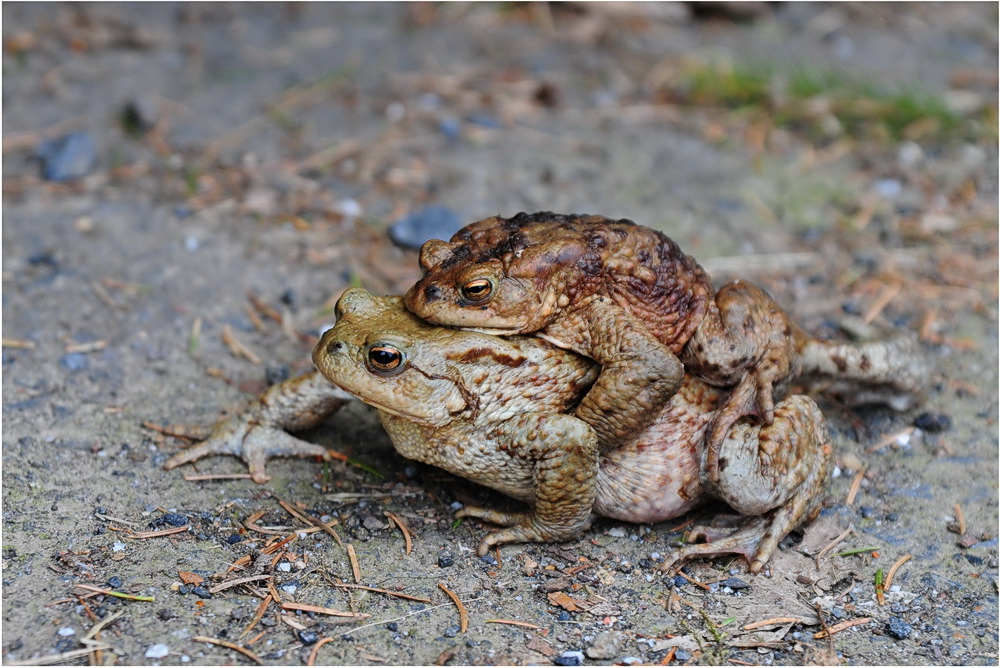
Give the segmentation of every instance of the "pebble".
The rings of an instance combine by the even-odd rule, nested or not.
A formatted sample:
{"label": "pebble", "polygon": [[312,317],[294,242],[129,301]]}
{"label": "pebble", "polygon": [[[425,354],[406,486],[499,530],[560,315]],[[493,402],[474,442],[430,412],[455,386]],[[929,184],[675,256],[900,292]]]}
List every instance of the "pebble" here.
{"label": "pebble", "polygon": [[304,644],[309,645],[313,644],[317,642],[319,638],[319,636],[316,632],[308,630],[301,630],[297,633],[299,638]]}
{"label": "pebble", "polygon": [[146,133],[153,129],[159,119],[160,113],[158,101],[153,95],[141,94],[133,97],[126,103],[122,110],[121,120],[128,130],[140,133]]}
{"label": "pebble", "polygon": [[446,568],[452,566],[454,563],[454,556],[448,553],[446,553],[439,556],[437,563],[440,568]]}
{"label": "pebble", "polygon": [[626,534],[624,528],[620,527],[612,527],[607,532],[609,536],[617,538],[623,538]]}
{"label": "pebble", "polygon": [[59,361],[60,364],[71,371],[79,371],[87,369],[89,365],[89,361],[85,353],[69,353],[62,356]]}
{"label": "pebble", "polygon": [[418,210],[407,215],[397,221],[389,228],[388,233],[393,242],[400,247],[418,249],[429,239],[449,239],[462,225],[462,220],[457,213],[446,207],[437,205],[431,205]]}
{"label": "pebble", "polygon": [[912,625],[899,617],[890,617],[888,625],[888,631],[891,636],[898,639],[904,639],[910,636],[913,630]]}
{"label": "pebble", "polygon": [[619,652],[624,638],[622,633],[617,631],[603,631],[596,634],[592,643],[585,651],[587,656],[592,659],[609,659],[615,657]]}
{"label": "pebble", "polygon": [[165,644],[155,644],[149,647],[148,647],[144,655],[145,658],[159,659],[165,657],[169,654],[169,647]]}
{"label": "pebble", "polygon": [[197,586],[193,588],[192,587],[191,592],[200,598],[205,599],[212,598],[212,594],[206,587],[202,586]]}
{"label": "pebble", "polygon": [[739,578],[731,577],[721,582],[720,585],[735,590],[749,589],[752,586],[747,582]]}
{"label": "pebble", "polygon": [[917,416],[912,425],[928,433],[936,433],[950,430],[952,426],[951,418],[947,414],[941,413],[924,412]]}
{"label": "pebble", "polygon": [[55,139],[43,142],[39,145],[37,153],[42,162],[42,176],[44,180],[60,182],[80,178],[89,173],[96,163],[96,147],[93,137],[87,132],[76,132]]}
{"label": "pebble", "polygon": [[564,651],[560,656],[553,658],[553,664],[561,666],[583,666],[584,658],[583,652],[575,650],[573,651]]}
{"label": "pebble", "polygon": [[187,524],[189,520],[187,516],[179,513],[170,512],[163,515],[160,519],[165,523],[175,527],[183,526]]}
{"label": "pebble", "polygon": [[73,635],[76,633],[75,629],[69,627],[65,627],[58,630],[57,634],[62,637],[68,637]]}

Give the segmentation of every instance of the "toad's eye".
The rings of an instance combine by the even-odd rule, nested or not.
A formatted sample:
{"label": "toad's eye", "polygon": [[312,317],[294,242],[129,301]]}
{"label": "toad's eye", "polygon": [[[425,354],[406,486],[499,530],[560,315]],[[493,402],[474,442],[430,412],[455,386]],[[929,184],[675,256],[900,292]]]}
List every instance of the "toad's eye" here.
{"label": "toad's eye", "polygon": [[370,370],[377,373],[388,373],[396,371],[400,369],[402,365],[404,357],[403,353],[395,347],[383,344],[374,346],[370,348],[367,355],[367,359]]}
{"label": "toad's eye", "polygon": [[470,280],[461,287],[461,293],[463,298],[470,302],[476,303],[484,301],[491,297],[494,290],[493,284],[488,278],[481,278]]}

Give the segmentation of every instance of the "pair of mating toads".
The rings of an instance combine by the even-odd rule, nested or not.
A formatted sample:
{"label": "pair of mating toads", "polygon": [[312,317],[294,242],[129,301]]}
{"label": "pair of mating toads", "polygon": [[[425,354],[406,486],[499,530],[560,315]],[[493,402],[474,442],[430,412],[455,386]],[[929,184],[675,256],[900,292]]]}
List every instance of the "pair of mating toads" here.
{"label": "pair of mating toads", "polygon": [[665,235],[625,220],[547,213],[481,220],[457,232],[450,242],[428,241],[419,255],[424,277],[402,297],[375,297],[360,289],[347,290],[336,305],[337,324],[325,333],[312,354],[319,371],[273,386],[244,412],[220,423],[208,440],[169,459],[167,469],[216,453],[244,457],[256,482],[267,481],[264,464],[269,456],[328,456],[326,449],[288,434],[317,424],[352,397],[375,407],[397,450],[405,457],[432,464],[528,503],[531,509],[515,514],[468,506],[458,513],[505,527],[480,541],[479,555],[502,543],[565,540],[581,535],[596,515],[634,522],[658,522],[679,516],[709,498],[719,498],[748,518],[735,532],[700,527],[691,533],[709,542],[688,545],[671,555],[663,567],[700,555],[744,554],[753,572],[761,570],[783,537],[818,508],[833,462],[822,413],[806,395],[783,396],[793,378],[823,380],[826,389],[853,403],[881,402],[903,411],[921,392],[928,370],[911,338],[854,345],[816,341],[804,333],[765,292],[748,282],[730,282],[715,293],[706,272]]}

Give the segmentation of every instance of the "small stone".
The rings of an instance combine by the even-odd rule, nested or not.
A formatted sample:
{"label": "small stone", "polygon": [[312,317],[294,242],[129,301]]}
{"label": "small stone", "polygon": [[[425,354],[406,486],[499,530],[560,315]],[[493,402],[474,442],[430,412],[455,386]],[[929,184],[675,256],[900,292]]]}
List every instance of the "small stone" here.
{"label": "small stone", "polygon": [[454,563],[454,556],[449,553],[444,553],[439,556],[437,563],[440,568],[446,568],[451,567]]}
{"label": "small stone", "polygon": [[108,586],[114,589],[120,589],[123,585],[122,579],[118,576],[110,576],[107,581]]}
{"label": "small stone", "polygon": [[899,617],[890,617],[888,625],[888,631],[891,636],[898,639],[904,639],[910,636],[913,630],[912,625]]}
{"label": "small stone", "polygon": [[913,422],[913,426],[929,433],[936,433],[950,430],[952,426],[952,420],[947,414],[941,413],[924,412],[918,415]]}
{"label": "small stone", "polygon": [[163,515],[161,519],[165,523],[175,527],[184,526],[189,522],[188,517],[179,513],[171,512]]}
{"label": "small stone", "polygon": [[85,132],[75,132],[62,137],[44,142],[38,147],[38,155],[42,163],[42,179],[59,182],[80,178],[89,173],[96,163],[96,147],[93,137]]}
{"label": "small stone", "polygon": [[243,537],[238,533],[234,533],[227,537],[226,542],[231,545],[236,544],[242,541]]}
{"label": "small stone", "polygon": [[575,650],[573,651],[564,651],[560,656],[553,658],[553,664],[561,666],[582,666],[584,661],[584,654],[580,651]]}
{"label": "small stone", "polygon": [[609,536],[617,538],[623,538],[626,534],[625,529],[621,527],[612,527],[607,532]]}
{"label": "small stone", "polygon": [[299,638],[304,644],[309,645],[313,644],[317,642],[319,638],[319,636],[316,632],[308,630],[301,630],[297,633]]}
{"label": "small stone", "polygon": [[586,650],[586,655],[592,659],[610,659],[615,657],[619,653],[623,640],[623,636],[621,632],[613,631],[603,631],[596,634],[592,643]]}
{"label": "small stone", "polygon": [[287,562],[280,562],[276,567],[278,571],[285,572],[291,572],[291,564]]}
{"label": "small stone", "polygon": [[452,210],[444,206],[432,205],[418,210],[396,221],[389,229],[388,233],[393,242],[400,247],[418,249],[427,241],[431,239],[449,239],[462,225],[462,219]]}
{"label": "small stone", "polygon": [[692,655],[691,651],[682,648],[678,648],[675,653],[674,657],[676,662],[685,662],[691,659]]}
{"label": "small stone", "polygon": [[89,361],[85,353],[69,353],[62,356],[59,360],[59,364],[73,372],[87,369],[89,365]]}
{"label": "small stone", "polygon": [[200,598],[205,599],[212,598],[212,594],[206,587],[202,586],[196,586],[191,589],[191,592]]}
{"label": "small stone", "polygon": [[148,647],[144,655],[145,658],[159,659],[166,657],[169,653],[169,647],[165,644],[155,644],[149,647]]}
{"label": "small stone", "polygon": [[747,582],[739,578],[731,577],[721,582],[720,585],[735,590],[749,589],[752,586]]}
{"label": "small stone", "polygon": [[58,630],[57,634],[62,637],[67,637],[72,636],[76,633],[75,629],[69,627],[65,627]]}

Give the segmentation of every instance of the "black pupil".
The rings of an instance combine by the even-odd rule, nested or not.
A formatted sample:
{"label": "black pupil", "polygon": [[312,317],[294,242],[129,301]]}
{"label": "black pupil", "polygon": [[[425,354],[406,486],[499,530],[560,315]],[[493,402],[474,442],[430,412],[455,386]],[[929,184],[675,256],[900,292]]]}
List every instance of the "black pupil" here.
{"label": "black pupil", "polygon": [[399,361],[399,353],[395,351],[383,349],[374,349],[370,351],[370,358],[373,364],[382,367],[388,367]]}
{"label": "black pupil", "polygon": [[466,286],[466,292],[471,296],[480,296],[484,293],[489,289],[489,285],[486,283],[473,283]]}

